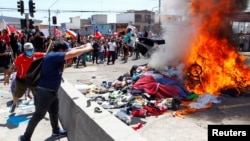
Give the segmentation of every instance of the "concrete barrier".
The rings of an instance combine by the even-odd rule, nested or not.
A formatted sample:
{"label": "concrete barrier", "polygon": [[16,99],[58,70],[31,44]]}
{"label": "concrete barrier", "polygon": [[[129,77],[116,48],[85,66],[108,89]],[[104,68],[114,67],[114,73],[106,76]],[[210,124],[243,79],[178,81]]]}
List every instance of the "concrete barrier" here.
{"label": "concrete barrier", "polygon": [[246,56],[250,56],[250,52],[239,52],[239,54]]}
{"label": "concrete barrier", "polygon": [[[92,101],[91,106],[87,107],[87,98],[81,93],[71,84],[66,80],[62,84],[59,93],[60,104],[59,105],[60,109],[59,112],[59,116],[61,123],[64,128],[68,130],[68,140],[71,141],[145,141],[148,140],[135,131],[129,126],[128,126],[99,105]],[[99,107],[102,111],[101,113],[95,113],[94,111],[95,107]]]}

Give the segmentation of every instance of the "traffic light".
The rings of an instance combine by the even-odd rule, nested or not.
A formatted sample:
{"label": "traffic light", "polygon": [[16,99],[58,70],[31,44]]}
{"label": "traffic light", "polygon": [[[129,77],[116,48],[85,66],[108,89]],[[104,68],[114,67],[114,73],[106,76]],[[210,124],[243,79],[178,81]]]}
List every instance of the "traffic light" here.
{"label": "traffic light", "polygon": [[34,13],[36,12],[35,9],[35,2],[34,4],[33,0],[29,0],[29,12],[31,17],[34,17]]}
{"label": "traffic light", "polygon": [[20,19],[21,29],[27,28],[26,21],[26,19]]}
{"label": "traffic light", "polygon": [[52,17],[52,22],[53,24],[57,24],[57,17],[55,16]]}
{"label": "traffic light", "polygon": [[24,12],[24,1],[22,0],[18,1],[17,4],[18,12],[22,13],[21,14],[21,16]]}
{"label": "traffic light", "polygon": [[29,22],[29,29],[34,29],[34,21],[30,19]]}

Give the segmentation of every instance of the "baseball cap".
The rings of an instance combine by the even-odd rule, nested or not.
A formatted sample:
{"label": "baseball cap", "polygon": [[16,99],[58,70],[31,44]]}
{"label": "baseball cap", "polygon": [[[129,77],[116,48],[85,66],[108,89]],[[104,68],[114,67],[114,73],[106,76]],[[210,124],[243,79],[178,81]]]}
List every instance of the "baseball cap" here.
{"label": "baseball cap", "polygon": [[28,42],[29,43],[25,43],[24,45],[24,49],[25,51],[28,50],[34,50],[33,44]]}

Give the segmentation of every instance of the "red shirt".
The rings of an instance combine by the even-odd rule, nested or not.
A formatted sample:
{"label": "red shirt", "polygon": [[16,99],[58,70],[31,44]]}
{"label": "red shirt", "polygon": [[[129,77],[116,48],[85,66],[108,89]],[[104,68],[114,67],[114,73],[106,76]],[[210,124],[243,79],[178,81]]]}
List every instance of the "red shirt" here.
{"label": "red shirt", "polygon": [[9,46],[10,44],[10,38],[8,34],[2,34],[4,35],[0,35],[0,40],[5,40],[7,45]]}
{"label": "red shirt", "polygon": [[37,58],[40,58],[45,56],[45,53],[41,52],[35,52],[33,56],[31,57],[26,56],[24,53],[21,54],[14,60],[13,65],[15,65],[17,68],[17,72],[16,76],[19,78],[24,79],[26,78],[26,74],[28,70],[28,69],[33,61],[34,60]]}

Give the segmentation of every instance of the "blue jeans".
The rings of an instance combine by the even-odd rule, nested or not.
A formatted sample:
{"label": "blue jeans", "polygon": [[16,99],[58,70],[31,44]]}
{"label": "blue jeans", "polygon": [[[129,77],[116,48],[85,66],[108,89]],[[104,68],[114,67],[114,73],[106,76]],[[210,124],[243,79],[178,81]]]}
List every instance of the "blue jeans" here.
{"label": "blue jeans", "polygon": [[82,55],[77,57],[76,69],[77,68],[78,68],[80,61],[81,59],[82,61],[83,66],[87,67],[86,66],[86,62],[85,59],[86,54],[82,54]]}
{"label": "blue jeans", "polygon": [[100,61],[103,62],[104,62],[104,52],[99,52]]}
{"label": "blue jeans", "polygon": [[58,111],[59,113],[59,100],[57,95],[57,91],[53,91],[42,88],[37,87],[35,90],[34,94],[35,112],[34,112],[32,117],[29,122],[25,132],[24,134],[24,138],[29,141],[38,123],[45,117],[47,111],[49,113],[50,121],[50,123],[52,127],[52,132],[56,132],[60,129],[58,123],[59,119]]}

